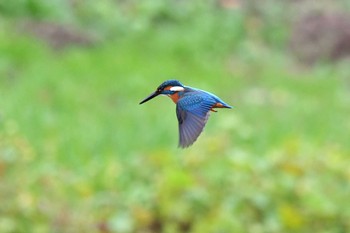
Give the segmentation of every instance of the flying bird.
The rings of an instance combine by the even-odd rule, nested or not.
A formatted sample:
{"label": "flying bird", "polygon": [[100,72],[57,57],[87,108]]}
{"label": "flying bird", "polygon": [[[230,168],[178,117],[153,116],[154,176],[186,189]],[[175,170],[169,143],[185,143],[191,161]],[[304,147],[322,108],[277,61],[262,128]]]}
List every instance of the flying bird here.
{"label": "flying bird", "polygon": [[191,146],[197,139],[203,130],[204,126],[205,126],[211,111],[216,112],[215,108],[233,108],[215,95],[208,92],[187,86],[185,86],[177,80],[167,80],[160,85],[153,93],[140,102],[141,105],[159,95],[166,95],[170,97],[176,105],[176,113],[179,125],[179,147],[185,148]]}

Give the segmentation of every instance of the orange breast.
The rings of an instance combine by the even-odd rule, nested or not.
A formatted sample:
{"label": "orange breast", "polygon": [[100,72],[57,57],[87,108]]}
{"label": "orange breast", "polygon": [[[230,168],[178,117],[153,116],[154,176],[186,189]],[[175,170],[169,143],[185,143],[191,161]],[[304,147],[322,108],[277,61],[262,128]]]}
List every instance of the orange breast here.
{"label": "orange breast", "polygon": [[175,104],[178,102],[179,98],[179,93],[177,92],[171,95],[168,95],[173,101]]}

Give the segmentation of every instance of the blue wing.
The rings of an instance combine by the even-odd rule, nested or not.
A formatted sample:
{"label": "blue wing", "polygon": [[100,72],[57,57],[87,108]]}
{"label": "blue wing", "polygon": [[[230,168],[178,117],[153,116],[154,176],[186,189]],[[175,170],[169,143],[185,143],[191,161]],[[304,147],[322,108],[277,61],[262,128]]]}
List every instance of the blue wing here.
{"label": "blue wing", "polygon": [[210,110],[215,103],[215,100],[207,96],[199,94],[190,94],[180,99],[177,103],[176,111],[179,124],[179,147],[185,148],[193,144],[201,133],[207,121],[209,116]]}

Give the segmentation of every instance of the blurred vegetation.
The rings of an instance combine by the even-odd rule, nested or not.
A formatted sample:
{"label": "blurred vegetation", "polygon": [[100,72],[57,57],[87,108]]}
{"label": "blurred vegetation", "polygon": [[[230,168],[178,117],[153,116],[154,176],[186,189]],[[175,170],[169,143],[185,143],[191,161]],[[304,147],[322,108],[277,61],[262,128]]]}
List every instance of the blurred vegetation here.
{"label": "blurred vegetation", "polygon": [[[295,56],[289,45],[293,37],[293,24],[303,16],[318,11],[349,12],[349,1],[320,1],[315,5],[306,0],[293,1],[253,0],[200,1],[120,0],[87,1],[73,0],[15,0],[0,2],[0,232],[199,232],[320,232],[335,233],[350,232],[350,143],[350,64],[346,56],[336,60],[320,58],[305,64]],[[185,84],[213,92],[236,108],[212,114],[203,134],[191,148],[184,150],[176,148],[178,139],[177,124],[174,105],[167,98],[158,98],[142,106],[138,105],[139,101],[152,91],[163,81],[170,78],[177,78]]]}

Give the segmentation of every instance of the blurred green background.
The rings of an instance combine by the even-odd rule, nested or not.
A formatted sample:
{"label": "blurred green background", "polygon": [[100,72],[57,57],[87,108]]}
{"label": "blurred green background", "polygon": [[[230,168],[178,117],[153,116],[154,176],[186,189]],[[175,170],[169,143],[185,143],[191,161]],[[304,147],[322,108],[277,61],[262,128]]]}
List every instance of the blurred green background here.
{"label": "blurred green background", "polygon": [[[183,232],[210,233],[253,232],[320,232],[335,233],[350,232],[350,33],[350,2],[345,0],[314,1],[306,0],[220,0],[215,1],[137,0],[14,0],[0,2],[0,232],[114,232],[118,233]],[[203,133],[192,147],[182,150],[177,148],[178,137],[175,107],[171,100],[160,97],[144,105],[137,104],[165,80],[175,78],[188,85],[215,93],[234,108],[213,113]]]}

